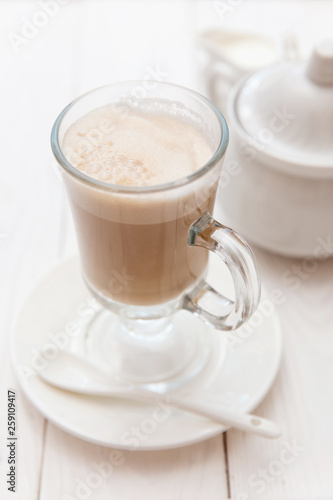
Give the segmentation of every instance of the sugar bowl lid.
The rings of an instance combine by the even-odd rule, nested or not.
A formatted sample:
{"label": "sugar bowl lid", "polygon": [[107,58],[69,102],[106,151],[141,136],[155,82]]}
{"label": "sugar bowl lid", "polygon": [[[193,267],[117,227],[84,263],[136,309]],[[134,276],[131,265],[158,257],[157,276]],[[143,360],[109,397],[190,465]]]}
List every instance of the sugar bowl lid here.
{"label": "sugar bowl lid", "polygon": [[230,112],[234,120],[236,128],[249,147],[254,147],[257,154],[264,158],[268,165],[299,175],[314,177],[331,177],[333,173],[333,40],[327,40],[317,46],[308,62],[287,62],[275,65],[253,74],[241,81],[234,91]]}

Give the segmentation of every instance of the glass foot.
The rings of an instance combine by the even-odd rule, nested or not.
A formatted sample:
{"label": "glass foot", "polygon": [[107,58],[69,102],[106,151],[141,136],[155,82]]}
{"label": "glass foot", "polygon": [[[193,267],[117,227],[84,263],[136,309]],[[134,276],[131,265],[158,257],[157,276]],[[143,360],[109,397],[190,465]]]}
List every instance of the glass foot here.
{"label": "glass foot", "polygon": [[[135,320],[136,326],[135,334],[131,330],[130,326],[120,319],[119,316],[105,309],[98,310],[92,319],[86,327],[82,337],[83,345],[80,350],[90,362],[97,366],[114,379],[122,382],[140,385],[158,392],[165,392],[175,389],[191,380],[200,373],[207,364],[212,354],[213,346],[211,328],[205,324],[191,313],[182,310],[175,313],[169,318]],[[140,326],[143,332],[140,336]]]}

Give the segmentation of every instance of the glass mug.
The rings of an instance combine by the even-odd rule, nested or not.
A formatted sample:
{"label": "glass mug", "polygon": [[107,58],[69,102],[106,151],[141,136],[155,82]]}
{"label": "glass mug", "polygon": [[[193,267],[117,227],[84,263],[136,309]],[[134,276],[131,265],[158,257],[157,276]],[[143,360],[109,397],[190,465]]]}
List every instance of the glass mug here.
{"label": "glass mug", "polygon": [[[228,142],[228,130],[226,122],[219,110],[207,99],[194,91],[169,83],[151,82],[145,86],[143,97],[136,97],[140,82],[125,82],[105,86],[89,92],[75,100],[64,109],[53,126],[51,137],[52,149],[61,170],[72,209],[79,245],[83,278],[90,292],[102,306],[89,325],[85,334],[89,358],[119,380],[162,387],[167,390],[186,382],[200,372],[207,363],[213,348],[210,339],[211,326],[219,330],[234,330],[248,320],[257,307],[260,296],[260,282],[254,256],[248,245],[237,233],[219,223],[211,216],[223,161]],[[124,117],[132,109],[176,117],[193,125],[208,141],[214,152],[210,160],[194,173],[165,184],[150,186],[133,186],[113,185],[90,177],[71,164],[71,155],[77,152],[63,150],[64,135],[72,124],[90,111],[112,103]],[[235,293],[234,300],[222,296],[205,281],[209,251],[217,254],[231,272]],[[86,154],[108,129],[109,123],[103,122],[85,136],[80,145],[80,154]]]}

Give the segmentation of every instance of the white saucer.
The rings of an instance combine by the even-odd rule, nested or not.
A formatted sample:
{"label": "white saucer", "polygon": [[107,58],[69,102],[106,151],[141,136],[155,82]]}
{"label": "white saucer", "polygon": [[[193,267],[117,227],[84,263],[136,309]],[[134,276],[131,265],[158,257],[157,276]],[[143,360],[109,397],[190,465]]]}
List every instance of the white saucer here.
{"label": "white saucer", "polygon": [[[72,258],[53,268],[32,290],[21,308],[12,333],[11,352],[13,365],[19,382],[26,395],[39,411],[54,424],[73,435],[92,442],[121,449],[154,450],[172,448],[199,442],[225,431],[225,427],[203,418],[191,414],[168,408],[158,402],[148,405],[122,400],[78,395],[54,388],[43,382],[32,368],[32,360],[41,349],[50,356],[56,355],[58,347],[54,344],[64,342],[70,336],[75,339],[75,325],[70,323],[74,313],[79,306],[81,315],[90,308],[92,302],[81,277],[78,259]],[[227,335],[237,335],[238,342],[226,342],[226,334],[215,330],[211,333],[214,344],[214,356],[202,373],[175,393],[197,393],[199,398],[222,404],[240,412],[251,412],[265,396],[273,382],[278,370],[281,352],[281,334],[277,317],[274,313],[266,316],[262,314],[256,317],[256,327],[246,327],[243,336],[236,332]],[[209,275],[214,276],[214,281],[229,283],[223,266],[211,262]],[[63,335],[54,336],[63,331],[66,324],[67,332]],[[35,359],[34,368],[43,363]],[[47,343],[49,348],[44,351]]]}

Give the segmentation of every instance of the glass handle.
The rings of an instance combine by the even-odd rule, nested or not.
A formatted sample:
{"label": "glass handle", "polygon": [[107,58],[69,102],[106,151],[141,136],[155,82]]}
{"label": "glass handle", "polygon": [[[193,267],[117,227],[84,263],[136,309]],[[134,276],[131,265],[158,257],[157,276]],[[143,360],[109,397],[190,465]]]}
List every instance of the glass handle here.
{"label": "glass handle", "polygon": [[209,213],[206,213],[193,223],[189,231],[188,238],[189,245],[203,247],[218,255],[227,266],[232,276],[235,292],[235,301],[230,300],[219,293],[206,282],[201,283],[184,298],[183,308],[188,310],[195,314],[212,326],[221,330],[234,330],[248,320],[256,309],[260,299],[260,279],[255,258],[251,249],[244,239],[231,229],[217,222]]}

